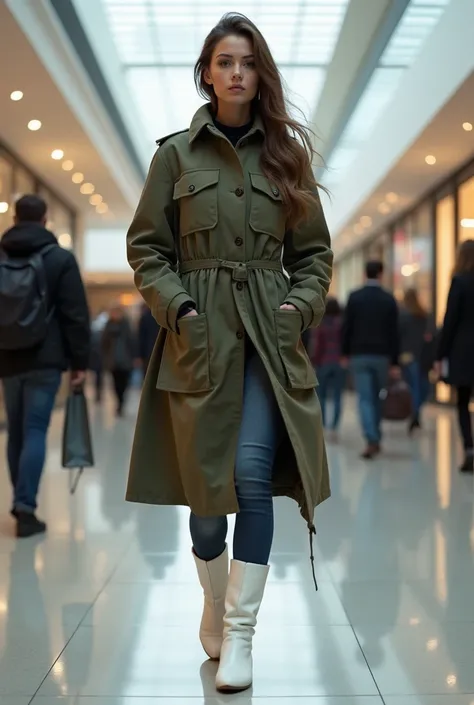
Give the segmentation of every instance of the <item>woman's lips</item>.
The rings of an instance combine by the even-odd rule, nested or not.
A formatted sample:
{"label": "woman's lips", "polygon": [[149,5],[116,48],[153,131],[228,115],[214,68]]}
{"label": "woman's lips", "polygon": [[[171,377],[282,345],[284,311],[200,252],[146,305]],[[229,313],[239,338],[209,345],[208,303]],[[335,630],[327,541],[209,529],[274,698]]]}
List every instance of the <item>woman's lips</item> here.
{"label": "woman's lips", "polygon": [[230,91],[235,92],[240,92],[246,90],[241,86],[233,86],[229,88]]}

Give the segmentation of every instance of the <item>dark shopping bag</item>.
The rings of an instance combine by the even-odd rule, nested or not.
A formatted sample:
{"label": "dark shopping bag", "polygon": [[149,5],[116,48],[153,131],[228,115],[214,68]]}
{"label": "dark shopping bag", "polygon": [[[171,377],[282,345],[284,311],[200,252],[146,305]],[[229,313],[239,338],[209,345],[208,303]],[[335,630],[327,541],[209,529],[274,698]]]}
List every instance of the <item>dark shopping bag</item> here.
{"label": "dark shopping bag", "polygon": [[69,486],[71,494],[75,493],[76,489],[84,468],[92,467],[94,462],[86,397],[82,388],[71,391],[67,400],[63,432],[62,455],[62,467],[68,469],[78,469],[75,479],[71,473]]}
{"label": "dark shopping bag", "polygon": [[401,380],[391,380],[386,389],[382,390],[380,397],[382,401],[382,413],[383,419],[391,421],[404,421],[411,418],[413,409],[411,392],[409,387],[405,381]]}

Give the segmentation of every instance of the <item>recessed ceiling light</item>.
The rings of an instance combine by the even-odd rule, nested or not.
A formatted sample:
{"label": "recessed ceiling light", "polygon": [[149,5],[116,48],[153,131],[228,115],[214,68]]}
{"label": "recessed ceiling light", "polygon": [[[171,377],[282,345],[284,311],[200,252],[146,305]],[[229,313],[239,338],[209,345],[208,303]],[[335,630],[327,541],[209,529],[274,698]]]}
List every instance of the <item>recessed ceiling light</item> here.
{"label": "recessed ceiling light", "polygon": [[57,160],[61,160],[64,156],[64,151],[60,149],[56,149],[52,151],[51,155],[52,159]]}
{"label": "recessed ceiling light", "polygon": [[383,214],[388,214],[390,211],[391,210],[389,205],[387,203],[383,202],[378,206],[378,208],[379,212]]}
{"label": "recessed ceiling light", "polygon": [[460,223],[462,228],[474,228],[474,218],[463,218]]}
{"label": "recessed ceiling light", "polygon": [[70,234],[68,233],[61,233],[58,238],[58,243],[59,241],[60,246],[66,249],[70,249],[72,245],[72,239]]}
{"label": "recessed ceiling light", "polygon": [[469,132],[473,130],[473,126],[472,123],[468,122],[464,122],[463,124],[463,128],[464,130]]}
{"label": "recessed ceiling light", "polygon": [[80,190],[82,194],[87,195],[91,194],[94,192],[95,188],[93,184],[85,182],[81,187]]}
{"label": "recessed ceiling light", "polygon": [[360,221],[361,225],[365,227],[370,227],[372,224],[372,218],[369,216],[363,216]]}
{"label": "recessed ceiling light", "polygon": [[23,97],[23,92],[19,90],[16,90],[12,92],[10,96],[11,100],[16,102],[21,100]]}
{"label": "recessed ceiling light", "polygon": [[32,131],[38,131],[42,126],[42,124],[40,120],[33,119],[28,122],[28,129]]}
{"label": "recessed ceiling light", "polygon": [[69,160],[65,160],[62,165],[62,169],[65,171],[70,171],[74,168],[74,164],[73,161]]}
{"label": "recessed ceiling light", "polygon": [[398,202],[399,198],[398,194],[394,192],[390,192],[386,194],[385,198],[387,202],[393,204]]}
{"label": "recessed ceiling light", "polygon": [[107,213],[108,209],[108,205],[106,203],[102,203],[98,205],[96,209],[99,214],[103,214]]}
{"label": "recessed ceiling light", "polygon": [[426,164],[430,165],[434,165],[436,162],[437,161],[435,156],[433,155],[427,155],[425,158],[425,160]]}
{"label": "recessed ceiling light", "polygon": [[103,197],[99,194],[95,194],[91,196],[89,200],[90,204],[94,206],[98,206],[103,201]]}
{"label": "recessed ceiling light", "polygon": [[81,172],[77,172],[72,175],[72,181],[77,184],[79,184],[83,182],[84,180],[84,176]]}
{"label": "recessed ceiling light", "polygon": [[8,212],[9,208],[9,204],[6,202],[2,202],[4,201],[0,202],[0,213],[3,213],[1,214]]}

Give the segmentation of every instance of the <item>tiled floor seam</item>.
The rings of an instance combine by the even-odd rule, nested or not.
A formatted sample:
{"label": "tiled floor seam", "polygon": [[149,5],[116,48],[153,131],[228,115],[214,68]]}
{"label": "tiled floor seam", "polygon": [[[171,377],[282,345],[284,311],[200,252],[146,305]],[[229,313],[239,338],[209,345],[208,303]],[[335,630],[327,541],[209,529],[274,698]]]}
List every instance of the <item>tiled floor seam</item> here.
{"label": "tiled floor seam", "polygon": [[38,686],[35,692],[29,701],[28,705],[32,704],[39,692],[41,688],[53,670],[54,667],[66,650],[68,646],[86,619],[89,614],[96,604],[103,592],[109,585],[112,581],[114,576],[118,569],[121,562],[130,549],[134,539],[131,539],[129,544],[123,554],[119,559],[101,588],[97,593],[94,599],[69,638],[45,675]]}

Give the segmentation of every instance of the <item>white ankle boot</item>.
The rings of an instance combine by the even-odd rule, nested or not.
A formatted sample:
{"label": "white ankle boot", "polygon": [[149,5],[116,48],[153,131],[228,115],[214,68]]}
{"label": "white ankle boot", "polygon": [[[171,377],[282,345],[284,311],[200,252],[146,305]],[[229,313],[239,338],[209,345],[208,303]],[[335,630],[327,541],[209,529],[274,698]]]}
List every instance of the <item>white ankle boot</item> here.
{"label": "white ankle boot", "polygon": [[232,560],[225,602],[226,611],[224,618],[224,638],[222,646],[220,663],[216,679],[216,686],[218,690],[228,692],[244,690],[251,686],[253,673],[252,662],[252,640],[269,570],[269,566],[258,565]]}
{"label": "white ankle boot", "polygon": [[199,580],[204,592],[204,606],[200,629],[200,639],[205,652],[212,659],[219,659],[223,638],[223,620],[225,612],[225,596],[227,587],[229,568],[227,545],[224,552],[214,560],[207,562],[200,559],[193,553],[196,564]]}

